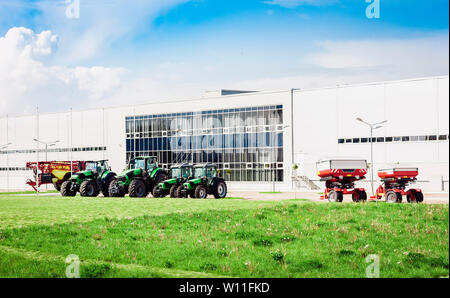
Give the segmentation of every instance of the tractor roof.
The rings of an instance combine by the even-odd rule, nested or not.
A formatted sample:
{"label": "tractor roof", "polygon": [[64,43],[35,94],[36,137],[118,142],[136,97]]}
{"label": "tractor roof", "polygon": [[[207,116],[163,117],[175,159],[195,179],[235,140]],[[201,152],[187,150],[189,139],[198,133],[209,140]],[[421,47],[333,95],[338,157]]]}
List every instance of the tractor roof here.
{"label": "tractor roof", "polygon": [[189,167],[193,167],[193,165],[188,163],[183,163],[185,164],[175,164],[170,167],[173,168],[182,168]]}
{"label": "tractor roof", "polygon": [[213,163],[207,163],[203,164],[199,164],[194,166],[196,168],[201,168],[212,167],[216,167],[217,169],[217,165]]}

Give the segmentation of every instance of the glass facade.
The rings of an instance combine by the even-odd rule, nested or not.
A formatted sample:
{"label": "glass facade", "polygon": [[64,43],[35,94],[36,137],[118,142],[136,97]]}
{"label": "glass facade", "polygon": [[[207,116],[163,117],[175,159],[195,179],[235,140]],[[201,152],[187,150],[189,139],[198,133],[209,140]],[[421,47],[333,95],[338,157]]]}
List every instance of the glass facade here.
{"label": "glass facade", "polygon": [[230,181],[283,181],[283,105],[265,106],[180,113],[153,115],[140,115],[126,117],[126,148],[127,160],[136,156],[150,155],[158,156],[160,164],[167,168],[174,164],[188,162],[196,164],[209,162],[217,164],[222,173],[223,177]]}

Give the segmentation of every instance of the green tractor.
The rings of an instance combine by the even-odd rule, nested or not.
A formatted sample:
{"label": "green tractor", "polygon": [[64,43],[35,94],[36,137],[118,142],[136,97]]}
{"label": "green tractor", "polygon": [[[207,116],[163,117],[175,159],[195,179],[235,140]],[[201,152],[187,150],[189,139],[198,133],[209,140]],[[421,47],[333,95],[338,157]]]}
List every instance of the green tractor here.
{"label": "green tractor", "polygon": [[101,191],[104,197],[109,197],[109,187],[112,181],[115,179],[116,175],[108,165],[107,160],[101,160],[99,161],[86,161],[86,170],[78,172],[72,174],[69,180],[62,183],[60,193],[65,197],[75,197],[78,191],[82,197],[97,197]]}
{"label": "green tractor", "polygon": [[171,178],[161,182],[154,187],[153,193],[154,197],[158,197],[160,198],[164,197],[168,195],[172,198],[181,198],[181,192],[183,188],[183,183],[184,183],[192,178],[194,170],[192,165],[186,163],[179,165],[173,165],[171,168]]}
{"label": "green tractor", "polygon": [[188,197],[188,194],[192,198],[196,198],[205,199],[208,195],[212,194],[217,199],[221,198],[225,198],[227,194],[227,186],[224,179],[218,176],[217,165],[210,163],[206,164],[194,166],[194,178],[189,180],[183,184],[183,188],[181,192],[182,197]]}
{"label": "green tractor", "polygon": [[110,184],[109,192],[112,197],[123,197],[128,193],[130,197],[147,197],[148,193],[154,189],[155,185],[167,179],[168,175],[164,170],[159,167],[157,157],[153,156],[143,156],[141,157],[137,157],[131,160],[128,165],[126,170]]}

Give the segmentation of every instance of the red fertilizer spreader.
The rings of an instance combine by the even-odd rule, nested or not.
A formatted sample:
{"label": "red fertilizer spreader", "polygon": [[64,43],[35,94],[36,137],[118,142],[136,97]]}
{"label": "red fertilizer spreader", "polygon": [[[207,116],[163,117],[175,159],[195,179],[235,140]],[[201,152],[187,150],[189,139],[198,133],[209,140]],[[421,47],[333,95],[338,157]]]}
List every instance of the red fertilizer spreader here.
{"label": "red fertilizer spreader", "polygon": [[36,191],[41,185],[48,184],[53,184],[55,188],[59,191],[61,187],[62,183],[70,178],[71,174],[80,171],[85,170],[86,166],[86,161],[51,161],[47,162],[27,162],[26,165],[27,168],[32,170],[34,174],[35,180],[28,179],[25,183],[29,185]]}
{"label": "red fertilizer spreader", "polygon": [[423,202],[424,197],[421,189],[414,188],[414,189],[405,190],[408,185],[416,182],[419,172],[418,168],[393,168],[391,169],[385,169],[379,170],[378,175],[381,179],[382,183],[377,190],[377,199],[380,200],[384,196],[386,202],[393,203],[401,203],[404,195],[406,196],[408,203],[418,203]]}
{"label": "red fertilizer spreader", "polygon": [[355,183],[356,181],[365,179],[365,175],[367,174],[367,164],[366,160],[328,159],[330,160],[324,160],[317,163],[318,175],[321,179],[321,181],[325,181],[326,188],[324,194],[320,199],[327,199],[331,202],[343,202],[343,195],[351,194],[353,202],[361,202],[367,200],[367,194],[364,188],[355,188]]}

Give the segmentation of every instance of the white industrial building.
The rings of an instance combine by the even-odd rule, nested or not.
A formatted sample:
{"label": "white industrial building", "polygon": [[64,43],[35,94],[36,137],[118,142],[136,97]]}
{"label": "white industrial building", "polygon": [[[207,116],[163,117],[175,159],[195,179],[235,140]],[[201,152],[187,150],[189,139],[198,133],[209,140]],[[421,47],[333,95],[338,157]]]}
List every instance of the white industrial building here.
{"label": "white industrial building", "polygon": [[[333,87],[307,90],[298,89],[268,92],[255,92],[226,90],[205,93],[204,97],[198,99],[73,111],[28,115],[3,116],[0,120],[0,190],[29,189],[24,182],[34,174],[25,168],[26,162],[40,160],[84,160],[109,159],[114,172],[123,171],[128,158],[138,155],[158,155],[161,163],[165,168],[177,162],[213,162],[218,164],[229,182],[230,189],[271,190],[275,179],[276,191],[289,191],[296,185],[299,189],[317,191],[315,186],[323,187],[323,183],[318,181],[315,165],[318,160],[331,156],[358,156],[370,160],[370,128],[355,119],[359,117],[371,123],[387,120],[383,127],[374,131],[374,170],[395,166],[417,166],[420,170],[418,186],[429,192],[448,191],[449,155],[449,76],[436,77],[353,85],[342,85]],[[45,142],[60,141],[47,148],[33,139]],[[359,184],[369,189],[368,180]],[[293,164],[298,164],[298,169],[293,171]]]}

